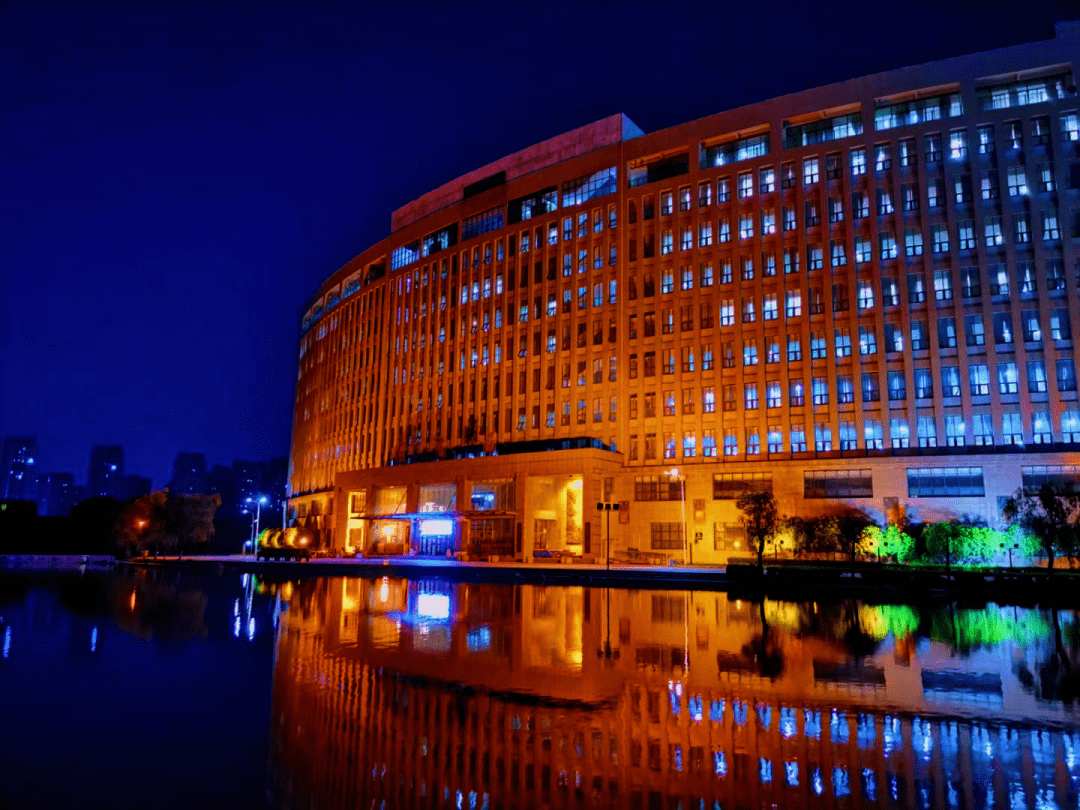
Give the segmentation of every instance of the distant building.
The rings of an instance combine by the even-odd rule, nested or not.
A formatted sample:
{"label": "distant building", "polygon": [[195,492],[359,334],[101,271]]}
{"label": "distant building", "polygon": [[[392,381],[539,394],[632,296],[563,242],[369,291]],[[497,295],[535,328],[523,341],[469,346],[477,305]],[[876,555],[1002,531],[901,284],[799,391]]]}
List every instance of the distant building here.
{"label": "distant building", "polygon": [[30,436],[5,437],[0,445],[0,499],[9,500],[34,500],[36,493],[36,481],[33,468],[36,454],[36,437]]}
{"label": "distant building", "polygon": [[207,482],[205,454],[201,453],[188,453],[182,452],[177,454],[174,464],[173,475],[169,485],[170,492],[174,494],[205,494]]}
{"label": "distant building", "polygon": [[235,517],[240,511],[237,505],[238,501],[238,489],[234,467],[225,465],[215,464],[206,476],[206,494],[218,494],[221,498],[221,504],[217,514],[223,517]]}
{"label": "distant building", "polygon": [[36,479],[36,492],[37,512],[39,516],[67,516],[76,501],[76,489],[73,474],[60,472],[39,474]]}
{"label": "distant building", "polygon": [[134,475],[127,475],[122,478],[118,484],[116,497],[120,500],[130,500],[138,498],[148,494],[152,491],[152,483],[150,478],[144,476]]}
{"label": "distant building", "polygon": [[124,475],[124,451],[122,445],[94,445],[92,449],[87,479],[88,481],[86,497],[119,497],[120,482]]}

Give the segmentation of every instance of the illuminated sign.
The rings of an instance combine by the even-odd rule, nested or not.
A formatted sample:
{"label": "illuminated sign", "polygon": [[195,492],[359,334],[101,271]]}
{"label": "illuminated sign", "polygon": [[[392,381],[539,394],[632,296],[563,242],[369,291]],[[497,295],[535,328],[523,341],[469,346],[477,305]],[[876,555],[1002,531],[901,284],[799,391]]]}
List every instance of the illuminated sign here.
{"label": "illuminated sign", "polygon": [[448,595],[434,594],[419,594],[417,597],[416,607],[417,613],[421,617],[438,620],[444,620],[449,618],[450,606],[450,599]]}
{"label": "illuminated sign", "polygon": [[450,519],[427,519],[419,521],[419,532],[421,537],[441,537],[453,535],[454,531],[454,521]]}

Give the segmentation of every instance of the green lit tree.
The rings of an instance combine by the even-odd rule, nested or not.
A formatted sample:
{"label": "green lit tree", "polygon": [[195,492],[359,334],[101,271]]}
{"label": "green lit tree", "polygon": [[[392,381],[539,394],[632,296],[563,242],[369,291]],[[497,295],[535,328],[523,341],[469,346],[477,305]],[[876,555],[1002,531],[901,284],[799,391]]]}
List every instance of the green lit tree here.
{"label": "green lit tree", "polygon": [[1006,501],[1002,509],[1002,515],[1007,521],[1038,538],[1047,556],[1049,570],[1053,570],[1056,555],[1061,554],[1074,563],[1080,543],[1080,493],[1048,482],[1037,488],[1021,488]]}
{"label": "green lit tree", "polygon": [[758,568],[763,568],[763,557],[766,543],[782,529],[782,521],[775,498],[771,492],[763,491],[743,492],[736,501],[736,507],[742,511],[742,522],[748,541],[756,551]]}

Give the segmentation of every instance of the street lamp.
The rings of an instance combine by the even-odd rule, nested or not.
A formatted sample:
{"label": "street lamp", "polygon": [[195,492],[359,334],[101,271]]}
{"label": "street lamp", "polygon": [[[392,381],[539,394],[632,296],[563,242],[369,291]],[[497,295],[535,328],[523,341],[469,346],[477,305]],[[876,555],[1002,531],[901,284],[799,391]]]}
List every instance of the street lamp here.
{"label": "street lamp", "polygon": [[[256,497],[246,497],[245,503],[250,504],[254,503],[255,512],[252,516],[251,533],[250,545],[253,557],[257,555],[257,548],[256,544],[258,535],[258,529],[261,512],[261,505],[268,503],[268,497],[260,495]],[[251,506],[246,511],[251,515]]]}

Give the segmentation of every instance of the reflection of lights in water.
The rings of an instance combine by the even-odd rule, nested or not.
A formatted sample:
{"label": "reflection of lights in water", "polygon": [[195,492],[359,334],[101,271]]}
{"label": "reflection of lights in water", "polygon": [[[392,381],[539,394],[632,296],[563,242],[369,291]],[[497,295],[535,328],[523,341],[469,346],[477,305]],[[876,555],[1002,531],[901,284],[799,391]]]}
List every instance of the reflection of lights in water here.
{"label": "reflection of lights in water", "polygon": [[703,701],[701,695],[699,694],[691,697],[688,702],[688,710],[692,719],[696,723],[700,723],[703,718]]}
{"label": "reflection of lights in water", "polygon": [[714,771],[717,777],[722,777],[726,776],[727,770],[727,766],[724,752],[720,751],[714,751]]}
{"label": "reflection of lights in water", "polygon": [[248,584],[249,578],[249,573],[243,573],[241,579],[242,587],[246,588]]}
{"label": "reflection of lights in water", "polygon": [[240,616],[234,617],[233,629],[234,637],[239,638],[240,634],[241,622]]}
{"label": "reflection of lights in water", "polygon": [[233,613],[233,617],[239,616],[240,612],[240,606],[238,598],[234,600]]}
{"label": "reflection of lights in water", "polygon": [[384,577],[382,580],[380,588],[380,600],[384,603],[388,601],[389,595],[389,591],[388,578]]}
{"label": "reflection of lights in water", "polygon": [[812,779],[813,787],[815,794],[820,795],[824,792],[824,786],[821,774],[820,768],[815,768],[813,774]]}
{"label": "reflection of lights in water", "polygon": [[130,601],[130,609],[132,612],[135,610],[136,600],[136,591],[133,590],[131,594]]}
{"label": "reflection of lights in water", "polygon": [[9,657],[12,644],[12,629],[10,625],[5,628],[3,645],[2,650],[2,654],[5,659]]}
{"label": "reflection of lights in water", "polygon": [[797,761],[790,761],[785,763],[785,773],[786,781],[789,786],[796,787],[799,785],[799,765]]}
{"label": "reflection of lights in water", "polygon": [[91,631],[90,638],[90,649],[91,653],[95,653],[97,645],[98,637],[98,627],[94,626]]}
{"label": "reflection of lights in water", "polygon": [[846,768],[842,767],[834,767],[832,779],[833,783],[834,797],[839,797],[849,795],[850,791],[850,786],[848,773]]}
{"label": "reflection of lights in water", "polygon": [[449,618],[450,608],[450,603],[449,596],[441,594],[419,594],[417,598],[417,614],[422,617],[439,620],[444,620]]}
{"label": "reflection of lights in water", "polygon": [[772,781],[772,765],[771,761],[765,758],[759,758],[759,781],[763,783],[768,783]]}
{"label": "reflection of lights in water", "polygon": [[248,622],[247,633],[247,637],[249,641],[253,640],[255,636],[256,627],[256,623],[254,618],[250,618]]}
{"label": "reflection of lights in water", "polygon": [[876,779],[873,769],[865,767],[862,769],[863,795],[870,801],[875,801],[876,797]]}
{"label": "reflection of lights in water", "polygon": [[668,687],[669,691],[669,699],[671,707],[671,712],[673,716],[679,716],[681,709],[681,700],[683,689],[682,683],[678,681],[669,681]]}
{"label": "reflection of lights in water", "polygon": [[790,739],[797,734],[797,722],[794,710],[790,708],[781,707],[780,732],[785,739]]}
{"label": "reflection of lights in water", "polygon": [[470,652],[476,652],[485,651],[490,648],[491,640],[491,635],[490,628],[486,625],[467,632],[467,647]]}

